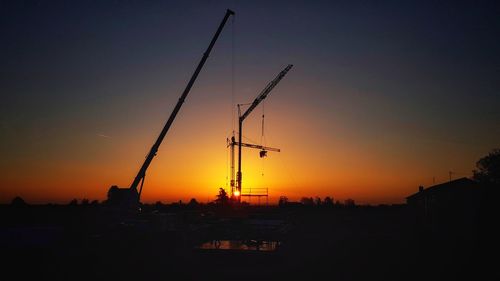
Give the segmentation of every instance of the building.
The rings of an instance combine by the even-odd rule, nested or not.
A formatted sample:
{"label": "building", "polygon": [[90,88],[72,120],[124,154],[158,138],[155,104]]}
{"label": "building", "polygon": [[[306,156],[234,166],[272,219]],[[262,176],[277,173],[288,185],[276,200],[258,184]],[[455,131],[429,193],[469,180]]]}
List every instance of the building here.
{"label": "building", "polygon": [[480,185],[476,182],[466,177],[425,188],[420,186],[418,192],[407,197],[406,199],[409,209],[419,225],[434,230],[459,230],[465,233],[475,229],[477,225],[477,218],[480,205]]}

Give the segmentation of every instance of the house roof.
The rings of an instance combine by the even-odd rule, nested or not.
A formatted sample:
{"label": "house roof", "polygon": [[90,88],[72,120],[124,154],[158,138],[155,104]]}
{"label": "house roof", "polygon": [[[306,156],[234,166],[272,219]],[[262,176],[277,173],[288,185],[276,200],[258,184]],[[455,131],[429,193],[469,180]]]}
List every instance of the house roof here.
{"label": "house roof", "polygon": [[439,191],[451,189],[458,189],[474,187],[478,186],[477,182],[465,177],[457,179],[447,182],[429,187],[420,192],[420,191],[409,196],[405,198],[407,199],[411,199],[416,198],[424,194],[427,194]]}

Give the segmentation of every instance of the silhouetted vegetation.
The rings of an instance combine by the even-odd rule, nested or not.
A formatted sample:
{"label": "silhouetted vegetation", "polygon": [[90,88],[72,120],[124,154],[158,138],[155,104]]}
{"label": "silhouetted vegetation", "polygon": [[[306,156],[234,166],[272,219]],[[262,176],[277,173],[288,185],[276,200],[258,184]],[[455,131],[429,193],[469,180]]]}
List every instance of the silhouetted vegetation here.
{"label": "silhouetted vegetation", "polygon": [[229,198],[226,191],[222,188],[219,188],[219,192],[217,196],[216,197],[215,203],[220,206],[228,206],[229,204]]}
{"label": "silhouetted vegetation", "polygon": [[321,206],[322,205],[322,201],[320,197],[316,197],[314,201],[314,202],[316,206]]}
{"label": "silhouetted vegetation", "polygon": [[355,206],[355,201],[352,199],[346,199],[344,205],[346,207],[355,207],[356,205]]}
{"label": "silhouetted vegetation", "polygon": [[11,206],[18,207],[22,207],[27,205],[27,203],[20,197],[18,196],[14,198],[11,202]]}
{"label": "silhouetted vegetation", "polygon": [[300,203],[304,205],[305,206],[314,206],[314,201],[312,197],[303,197],[300,199]]}
{"label": "silhouetted vegetation", "polygon": [[331,205],[332,207],[334,203],[333,198],[332,198],[328,196],[323,200],[323,203],[324,205],[330,207]]}
{"label": "silhouetted vegetation", "polygon": [[187,205],[189,206],[187,207],[194,208],[195,208],[199,206],[199,205],[198,201],[194,198],[192,198]]}
{"label": "silhouetted vegetation", "polygon": [[335,203],[334,199],[330,196],[326,196],[323,200],[318,196],[314,197],[302,197],[299,202],[295,202],[291,201],[285,196],[281,196],[278,202],[278,207],[303,207],[310,208],[308,207],[323,208],[327,209],[330,208],[337,208],[335,209],[344,208],[352,208],[357,207],[353,199],[346,199],[343,203],[337,200]]}
{"label": "silhouetted vegetation", "polygon": [[287,205],[288,201],[288,197],[284,196],[280,196],[278,203],[279,206],[283,206]]}
{"label": "silhouetted vegetation", "polygon": [[500,149],[493,149],[489,154],[483,157],[476,162],[477,169],[473,171],[473,177],[476,181],[489,184],[500,185]]}

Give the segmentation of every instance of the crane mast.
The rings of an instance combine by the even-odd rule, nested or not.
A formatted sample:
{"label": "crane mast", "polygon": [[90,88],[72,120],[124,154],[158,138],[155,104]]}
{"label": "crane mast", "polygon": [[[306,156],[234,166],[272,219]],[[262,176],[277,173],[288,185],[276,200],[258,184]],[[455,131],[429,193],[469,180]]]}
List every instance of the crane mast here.
{"label": "crane mast", "polygon": [[[239,116],[238,121],[238,127],[239,131],[238,140],[238,170],[236,180],[237,181],[236,190],[241,195],[242,183],[241,160],[242,136],[242,132],[243,122],[256,107],[262,102],[294,65],[290,64],[278,74],[261,92],[252,103],[248,109],[241,115],[241,109],[239,104],[238,107],[238,112]],[[241,201],[241,197],[238,195],[238,201]]]}
{"label": "crane mast", "polygon": [[[229,17],[235,13],[228,9],[224,17],[212,39],[209,45],[182,94],[179,99],[175,107],[153,146],[152,146],[136,176],[128,189],[128,192],[115,186],[111,187],[108,193],[108,200],[112,199],[112,201],[129,201],[127,202],[119,202],[117,203],[134,204],[139,203],[143,185],[147,170],[158,150],[163,140],[191,89],[205,63],[208,58],[210,53],[218,38]],[[139,191],[137,190],[140,183],[141,185]],[[118,193],[124,193],[119,195]],[[114,196],[115,198],[110,198]]]}

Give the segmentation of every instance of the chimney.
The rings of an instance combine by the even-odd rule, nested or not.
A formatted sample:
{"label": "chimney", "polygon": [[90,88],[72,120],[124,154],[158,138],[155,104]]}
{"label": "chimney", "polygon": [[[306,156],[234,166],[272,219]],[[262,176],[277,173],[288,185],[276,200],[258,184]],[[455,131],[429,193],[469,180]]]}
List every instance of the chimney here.
{"label": "chimney", "polygon": [[424,188],[423,186],[419,186],[419,192],[421,192],[425,189]]}

